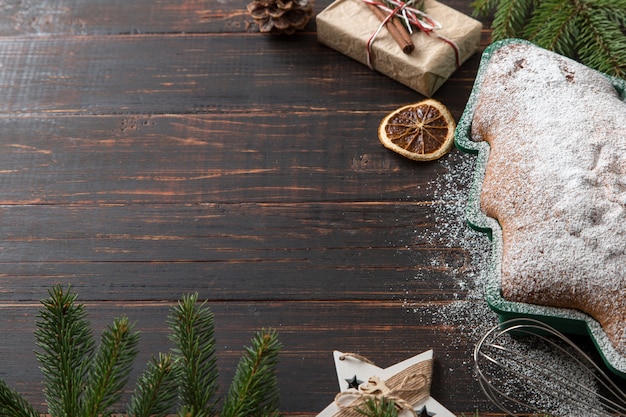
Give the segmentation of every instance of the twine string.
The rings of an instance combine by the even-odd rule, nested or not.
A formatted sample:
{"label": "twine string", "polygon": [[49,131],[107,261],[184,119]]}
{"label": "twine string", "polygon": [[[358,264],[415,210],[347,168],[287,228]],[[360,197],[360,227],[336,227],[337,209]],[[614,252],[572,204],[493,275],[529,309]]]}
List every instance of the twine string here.
{"label": "twine string", "polygon": [[413,34],[413,28],[416,28],[429,36],[433,36],[441,40],[452,47],[455,55],[455,63],[457,68],[461,66],[460,57],[460,51],[458,45],[452,40],[440,34],[436,33],[436,31],[443,28],[442,24],[432,17],[413,6],[416,0],[409,0],[405,2],[401,0],[387,0],[389,4],[395,8],[392,8],[387,5],[376,0],[362,0],[363,2],[377,7],[388,15],[380,24],[368,40],[366,45],[367,55],[367,64],[370,69],[374,69],[372,62],[372,45],[382,29],[390,20],[396,16],[403,20],[406,27],[409,33]]}
{"label": "twine string", "polygon": [[[411,415],[411,417],[417,417],[417,415],[411,404],[397,395],[390,394],[385,396],[379,395],[368,394],[358,391],[348,391],[339,393],[335,398],[335,402],[341,410],[339,414],[332,417],[352,417],[353,414],[361,416],[364,415],[358,410],[359,406],[363,406],[369,398],[379,400],[384,399],[388,401],[392,401],[398,411],[405,411]],[[344,404],[345,401],[349,404]]]}
{"label": "twine string", "polygon": [[366,363],[373,365],[373,362],[371,361],[367,358],[357,353],[347,352],[348,353],[343,353],[340,357],[339,355],[339,360],[343,361],[349,358],[353,358]]}
{"label": "twine string", "polygon": [[[393,402],[398,411],[407,413],[412,417],[418,417],[413,407],[430,396],[430,385],[432,377],[432,358],[413,365],[388,378],[387,380],[383,380],[376,376],[369,377],[367,382],[360,385],[358,389],[352,389],[336,394],[335,402],[340,411],[332,417],[352,417],[363,416],[358,409],[370,399],[379,401],[383,399]],[[343,355],[338,359],[343,360],[353,357],[371,364],[369,360],[357,354],[348,353]]]}

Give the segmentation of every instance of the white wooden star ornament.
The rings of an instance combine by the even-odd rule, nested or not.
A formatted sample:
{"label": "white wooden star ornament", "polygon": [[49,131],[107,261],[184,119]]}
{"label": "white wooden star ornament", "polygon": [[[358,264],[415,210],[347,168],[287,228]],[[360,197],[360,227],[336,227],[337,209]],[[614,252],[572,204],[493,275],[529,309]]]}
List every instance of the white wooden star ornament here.
{"label": "white wooden star ornament", "polygon": [[430,396],[430,388],[432,377],[433,350],[429,350],[384,369],[378,367],[360,355],[335,351],[333,353],[340,391],[333,402],[320,413],[316,417],[364,417],[356,408],[362,407],[368,398],[384,398],[393,401],[399,411],[399,417],[456,417],[451,412]]}

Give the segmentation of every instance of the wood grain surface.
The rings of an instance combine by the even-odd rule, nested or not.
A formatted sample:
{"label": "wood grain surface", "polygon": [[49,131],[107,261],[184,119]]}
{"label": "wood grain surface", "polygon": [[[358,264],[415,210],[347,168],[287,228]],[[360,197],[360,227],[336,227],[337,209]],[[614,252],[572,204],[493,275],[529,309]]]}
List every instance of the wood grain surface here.
{"label": "wood grain surface", "polygon": [[[53,283],[70,284],[87,304],[97,333],[116,315],[127,314],[143,334],[135,376],[152,354],[169,349],[165,323],[169,310],[184,292],[198,291],[215,313],[222,393],[227,387],[242,349],[256,329],[275,327],[283,344],[279,373],[283,412],[291,416],[316,416],[337,393],[332,350],[357,351],[384,367],[431,348],[435,349],[433,396],[457,414],[493,410],[474,379],[471,358],[475,337],[462,320],[442,320],[441,312],[453,303],[466,305],[457,311],[483,308],[481,300],[466,297],[471,288],[459,286],[459,277],[475,272],[469,251],[445,236],[429,240],[427,232],[437,227],[436,206],[448,203],[435,195],[436,186],[460,157],[456,150],[443,162],[418,164],[391,153],[379,144],[376,131],[380,119],[396,107],[423,99],[419,94],[318,43],[313,19],[303,31],[287,38],[260,34],[245,10],[246,0],[0,0],[0,303],[0,377],[44,410],[45,406],[32,333],[40,301]],[[477,52],[436,94],[458,120],[469,96],[480,58]],[[449,6],[471,14],[470,1],[448,1]],[[316,1],[315,12],[323,10],[331,0]],[[485,28],[481,49],[490,41]]]}

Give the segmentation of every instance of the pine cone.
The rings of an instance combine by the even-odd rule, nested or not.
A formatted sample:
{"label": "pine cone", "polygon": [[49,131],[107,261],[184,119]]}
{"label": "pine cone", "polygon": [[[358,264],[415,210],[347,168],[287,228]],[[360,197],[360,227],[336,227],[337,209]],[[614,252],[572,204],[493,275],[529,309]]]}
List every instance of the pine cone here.
{"label": "pine cone", "polygon": [[302,30],[306,25],[313,14],[313,0],[254,0],[246,6],[248,11],[254,20],[259,26],[261,32],[277,34],[292,34],[297,30]]}

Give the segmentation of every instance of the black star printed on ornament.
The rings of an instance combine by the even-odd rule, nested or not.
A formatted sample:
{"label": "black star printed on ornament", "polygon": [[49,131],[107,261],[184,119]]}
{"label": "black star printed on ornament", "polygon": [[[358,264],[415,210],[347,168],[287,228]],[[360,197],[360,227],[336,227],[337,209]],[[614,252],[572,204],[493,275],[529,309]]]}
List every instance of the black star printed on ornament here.
{"label": "black star printed on ornament", "polygon": [[353,388],[358,390],[360,383],[361,385],[363,381],[358,380],[356,374],[353,378],[344,380],[348,383],[348,389]]}
{"label": "black star printed on ornament", "polygon": [[426,406],[425,405],[417,417],[432,417],[436,416],[436,413],[429,413]]}

